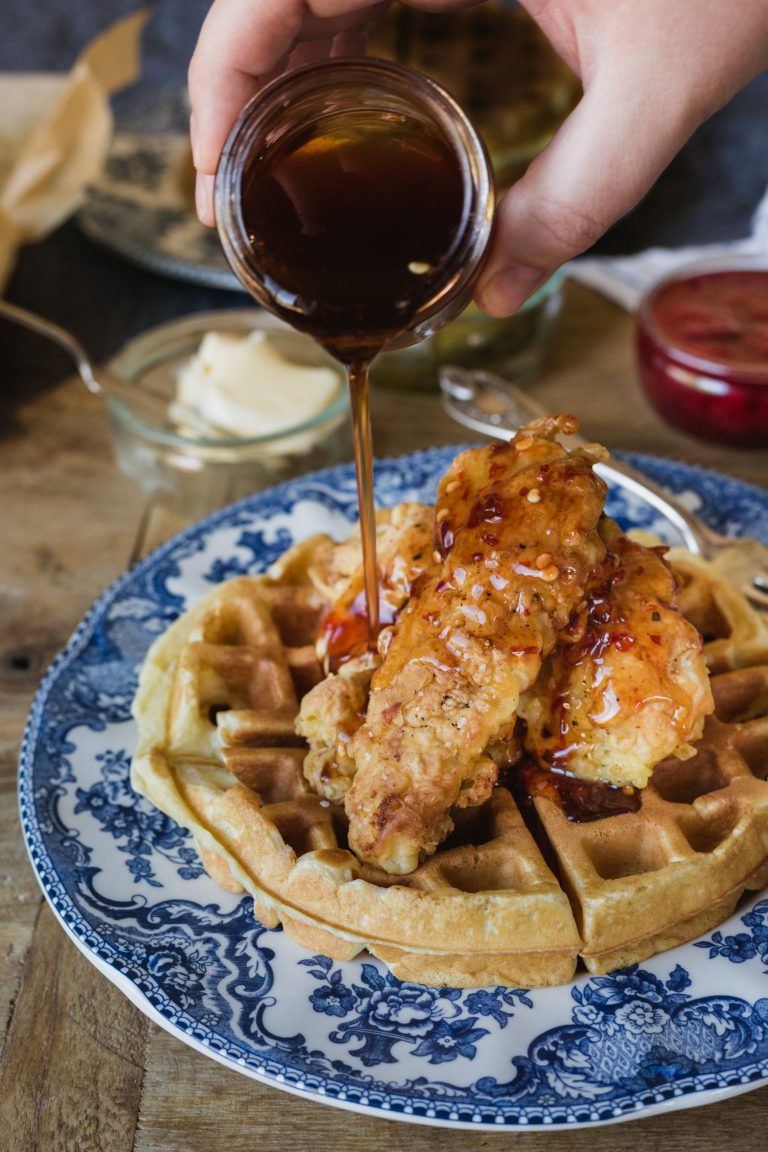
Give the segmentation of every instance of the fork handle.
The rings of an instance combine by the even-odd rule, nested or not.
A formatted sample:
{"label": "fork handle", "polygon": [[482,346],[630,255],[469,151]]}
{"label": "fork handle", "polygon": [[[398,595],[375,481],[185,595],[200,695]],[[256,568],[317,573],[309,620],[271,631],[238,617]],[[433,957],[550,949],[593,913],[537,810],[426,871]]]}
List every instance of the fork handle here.
{"label": "fork handle", "polygon": [[62,327],[27,310],[0,299],[0,317],[7,319],[52,340],[69,353],[76,365],[79,375],[88,389],[95,394],[101,394],[102,388],[95,376],[92,363],[85,349],[75,337]]}

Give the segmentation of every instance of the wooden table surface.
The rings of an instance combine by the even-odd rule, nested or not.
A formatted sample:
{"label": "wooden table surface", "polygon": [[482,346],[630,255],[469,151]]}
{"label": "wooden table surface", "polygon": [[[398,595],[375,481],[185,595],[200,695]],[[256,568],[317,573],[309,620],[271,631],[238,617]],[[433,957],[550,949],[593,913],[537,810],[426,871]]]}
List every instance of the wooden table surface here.
{"label": "wooden table surface", "polygon": [[[0,566],[0,893],[0,1152],[71,1149],[123,1152],[307,1149],[362,1152],[391,1150],[511,1148],[611,1152],[642,1146],[667,1152],[765,1152],[768,1126],[768,1087],[708,1107],[666,1114],[612,1127],[556,1133],[477,1133],[430,1129],[343,1112],[289,1096],[217,1065],[153,1025],[76,950],[43,900],[25,854],[15,804],[16,759],[23,725],[39,678],[96,596],[134,560],[168,533],[173,523],[157,509],[146,509],[139,492],[114,466],[104,412],[78,381],[68,380],[16,410],[3,432],[0,471],[3,544]],[[646,406],[633,379],[630,320],[616,308],[578,286],[569,286],[560,334],[550,364],[534,391],[545,406],[578,412],[586,435],[611,447],[625,447],[700,463],[768,485],[768,453],[745,453],[704,445],[666,428]],[[376,452],[383,456],[467,439],[432,399],[382,393],[374,399]]]}

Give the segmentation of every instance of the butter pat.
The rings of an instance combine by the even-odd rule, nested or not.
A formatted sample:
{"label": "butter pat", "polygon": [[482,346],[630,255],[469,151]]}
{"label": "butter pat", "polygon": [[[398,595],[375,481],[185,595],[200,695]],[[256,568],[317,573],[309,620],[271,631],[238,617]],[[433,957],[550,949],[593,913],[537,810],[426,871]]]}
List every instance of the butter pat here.
{"label": "butter pat", "polygon": [[185,413],[191,415],[197,423],[240,438],[260,437],[274,435],[311,419],[325,410],[339,392],[341,385],[339,375],[329,367],[298,364],[284,357],[264,332],[254,331],[243,337],[211,331],[205,335],[196,354],[179,372],[175,416],[179,424],[187,423]]}

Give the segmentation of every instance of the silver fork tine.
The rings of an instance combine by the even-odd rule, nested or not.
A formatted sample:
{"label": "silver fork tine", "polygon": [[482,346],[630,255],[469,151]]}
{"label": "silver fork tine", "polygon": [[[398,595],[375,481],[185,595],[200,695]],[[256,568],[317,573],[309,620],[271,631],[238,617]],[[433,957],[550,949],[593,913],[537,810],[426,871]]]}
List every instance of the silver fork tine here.
{"label": "silver fork tine", "polygon": [[758,575],[754,579],[751,585],[742,585],[741,590],[743,594],[755,607],[763,610],[768,611],[768,588],[765,587],[766,581]]}

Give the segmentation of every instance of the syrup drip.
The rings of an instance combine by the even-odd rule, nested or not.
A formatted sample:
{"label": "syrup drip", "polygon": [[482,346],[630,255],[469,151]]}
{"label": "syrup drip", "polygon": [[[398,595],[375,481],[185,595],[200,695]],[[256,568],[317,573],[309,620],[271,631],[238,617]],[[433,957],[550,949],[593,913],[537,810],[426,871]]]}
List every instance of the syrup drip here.
{"label": "syrup drip", "polygon": [[520,765],[511,770],[505,781],[524,809],[529,806],[532,799],[538,796],[544,797],[558,805],[570,822],[581,823],[594,821],[623,813],[638,812],[641,802],[639,790],[632,788],[618,788],[603,782],[584,780],[542,767],[529,759]]}
{"label": "syrup drip", "polygon": [[[326,615],[322,622],[319,638],[329,672],[334,673],[344,664],[353,658],[364,655],[369,648],[367,594],[362,590],[348,607],[338,605]],[[378,587],[377,618],[381,627],[394,624],[399,610],[388,600],[386,587]]]}
{"label": "syrup drip", "polygon": [[380,626],[378,571],[376,553],[376,530],[373,479],[373,454],[368,381],[368,364],[348,365],[348,377],[353,427],[354,449],[363,558],[363,572],[367,617],[367,647],[374,652]]}

